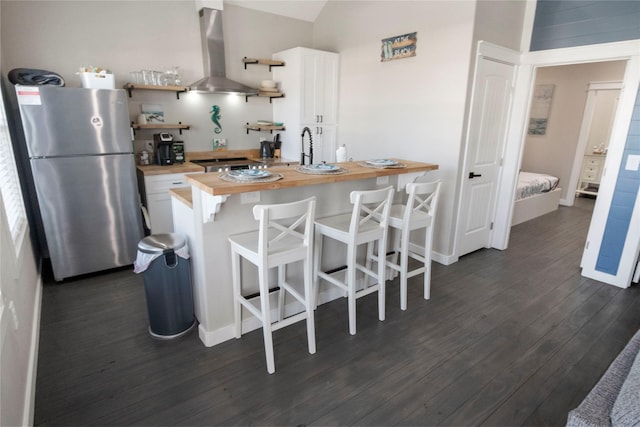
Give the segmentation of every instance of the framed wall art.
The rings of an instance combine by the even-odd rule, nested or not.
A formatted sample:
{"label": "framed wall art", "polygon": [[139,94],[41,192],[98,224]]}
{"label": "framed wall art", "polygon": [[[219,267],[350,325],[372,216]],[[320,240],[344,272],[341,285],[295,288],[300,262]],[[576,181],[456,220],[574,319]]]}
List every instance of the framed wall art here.
{"label": "framed wall art", "polygon": [[532,101],[530,116],[528,132],[529,135],[545,135],[547,129],[551,104],[553,96],[554,88],[554,84],[547,84],[545,85],[536,85],[535,88]]}
{"label": "framed wall art", "polygon": [[147,124],[160,124],[164,123],[164,110],[162,104],[146,104],[142,103],[141,106],[141,110],[142,114],[146,117]]}
{"label": "framed wall art", "polygon": [[381,62],[383,62],[416,56],[417,32],[415,32],[382,39],[381,54]]}

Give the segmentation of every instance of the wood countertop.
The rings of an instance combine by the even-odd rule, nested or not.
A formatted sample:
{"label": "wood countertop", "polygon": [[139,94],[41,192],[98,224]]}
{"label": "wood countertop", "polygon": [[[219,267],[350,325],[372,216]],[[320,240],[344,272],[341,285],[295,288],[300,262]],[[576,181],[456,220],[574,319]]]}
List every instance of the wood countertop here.
{"label": "wood countertop", "polygon": [[212,151],[192,152],[188,152],[184,154],[187,161],[181,164],[165,165],[137,165],[137,169],[145,176],[181,173],[205,172],[203,166],[191,162],[190,160],[197,160],[215,158],[246,157],[251,160],[260,161],[266,163],[269,167],[273,167],[297,163],[290,160],[273,158],[265,159],[261,158],[259,150],[251,149],[247,150]]}
{"label": "wood countertop", "polygon": [[174,188],[169,190],[170,194],[188,206],[188,207],[193,208],[192,191],[191,187],[182,187],[180,188]]}
{"label": "wood countertop", "polygon": [[165,165],[138,165],[137,170],[141,172],[144,176],[157,175],[180,173],[184,173],[203,172],[204,168],[201,166],[190,162],[186,162],[181,164]]}
{"label": "wood countertop", "polygon": [[272,182],[259,182],[237,183],[225,181],[219,177],[220,173],[216,172],[187,176],[186,180],[194,186],[211,195],[223,195],[236,194],[257,191],[273,190],[296,187],[347,181],[405,174],[407,173],[424,172],[438,169],[439,165],[398,159],[393,159],[407,166],[403,168],[389,168],[385,169],[365,167],[356,162],[335,163],[341,167],[346,168],[349,172],[341,174],[307,174],[296,171],[296,166],[280,167],[273,173],[279,173],[283,175],[282,179]]}

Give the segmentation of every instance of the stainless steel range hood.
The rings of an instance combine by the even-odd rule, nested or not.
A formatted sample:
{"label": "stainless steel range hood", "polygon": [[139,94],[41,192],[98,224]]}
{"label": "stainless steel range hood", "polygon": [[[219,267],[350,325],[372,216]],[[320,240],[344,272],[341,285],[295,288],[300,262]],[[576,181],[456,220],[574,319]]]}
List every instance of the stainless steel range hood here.
{"label": "stainless steel range hood", "polygon": [[210,93],[253,95],[257,94],[258,90],[226,78],[225,55],[222,19],[222,11],[208,8],[204,8],[199,11],[203,56],[205,72],[209,76],[197,81],[189,86],[190,91]]}

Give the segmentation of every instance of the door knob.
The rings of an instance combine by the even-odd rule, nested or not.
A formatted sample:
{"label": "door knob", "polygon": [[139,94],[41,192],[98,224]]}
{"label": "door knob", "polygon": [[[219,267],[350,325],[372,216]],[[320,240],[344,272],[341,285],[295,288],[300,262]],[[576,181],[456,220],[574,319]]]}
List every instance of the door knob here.
{"label": "door knob", "polygon": [[470,178],[468,179],[472,179],[476,177],[480,177],[483,175],[479,174],[475,174],[474,172],[470,172],[468,177]]}

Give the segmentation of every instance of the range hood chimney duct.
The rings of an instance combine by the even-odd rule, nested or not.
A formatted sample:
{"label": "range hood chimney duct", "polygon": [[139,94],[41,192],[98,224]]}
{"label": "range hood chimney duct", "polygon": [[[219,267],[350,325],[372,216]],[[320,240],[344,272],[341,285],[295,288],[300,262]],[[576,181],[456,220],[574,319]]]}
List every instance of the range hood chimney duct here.
{"label": "range hood chimney duct", "polygon": [[222,21],[222,11],[208,8],[202,8],[199,13],[200,24],[202,43],[203,59],[206,77],[190,85],[189,89],[196,92],[211,93],[253,95],[257,94],[258,90],[226,78],[225,55]]}

